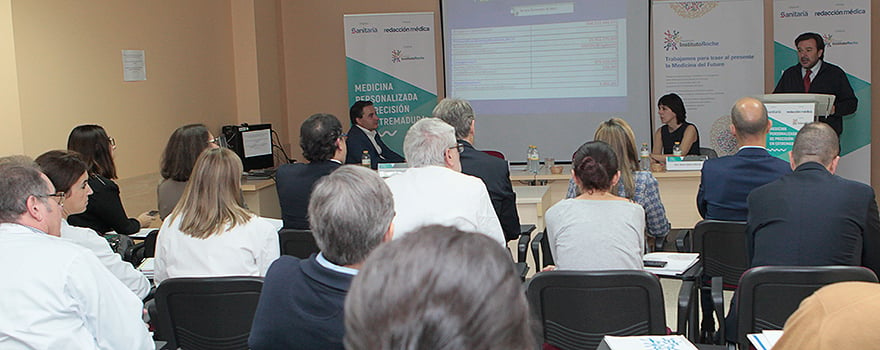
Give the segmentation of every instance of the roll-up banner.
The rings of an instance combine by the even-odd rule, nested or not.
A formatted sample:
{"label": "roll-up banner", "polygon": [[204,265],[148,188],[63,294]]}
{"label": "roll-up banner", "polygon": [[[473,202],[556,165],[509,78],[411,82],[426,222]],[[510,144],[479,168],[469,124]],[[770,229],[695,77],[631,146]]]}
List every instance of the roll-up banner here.
{"label": "roll-up banner", "polygon": [[434,12],[415,13],[353,14],[344,16],[349,105],[359,100],[372,101],[380,118],[378,131],[384,143],[400,154],[405,134],[409,127],[419,119],[430,116],[437,100]]}

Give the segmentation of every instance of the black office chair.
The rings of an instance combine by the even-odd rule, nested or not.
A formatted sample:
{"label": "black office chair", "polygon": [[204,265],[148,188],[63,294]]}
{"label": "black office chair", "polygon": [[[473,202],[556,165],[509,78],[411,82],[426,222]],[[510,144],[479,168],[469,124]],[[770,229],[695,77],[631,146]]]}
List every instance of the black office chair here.
{"label": "black office chair", "polygon": [[248,349],[247,343],[263,282],[261,277],[214,277],[212,278],[174,278],[163,281],[156,290],[155,301],[159,317],[158,326],[167,339],[166,349],[176,349],[180,348],[189,350],[212,349]]}
{"label": "black office chair", "polygon": [[704,155],[708,157],[708,159],[711,159],[718,158],[717,152],[713,149],[708,147],[700,147],[700,155]]}
{"label": "black office chair", "polygon": [[549,244],[546,229],[533,236],[531,243],[531,248],[535,264],[536,272],[549,265],[555,264]]}
{"label": "black office chair", "polygon": [[531,233],[536,229],[536,225],[532,224],[520,224],[520,235],[518,239],[517,246],[517,263],[526,263],[528,249],[531,238]]}
{"label": "black office chair", "polygon": [[618,270],[616,271],[553,271],[543,272],[537,275],[527,283],[526,294],[533,316],[540,321],[542,342],[563,349],[595,349],[605,335],[666,335],[664,302],[661,285],[657,277],[645,271],[635,270]]}
{"label": "black office chair", "polygon": [[312,254],[320,251],[310,230],[286,229],[282,229],[278,232],[279,236],[280,251],[282,255],[288,255],[303,259],[307,258]]}
{"label": "black office chair", "polygon": [[801,301],[823,286],[837,282],[848,281],[878,282],[877,276],[869,269],[858,266],[764,266],[750,269],[742,275],[737,293],[737,306],[738,318],[737,339],[741,349],[747,349],[749,345],[746,334],[760,332],[767,329],[774,330],[782,329],[786,320],[799,306]]}
{"label": "black office chair", "polygon": [[[708,342],[713,338],[714,324],[712,312],[722,325],[718,327],[720,339],[724,339],[724,331],[723,322],[725,313],[724,309],[723,290],[735,290],[743,272],[749,268],[750,264],[746,244],[746,223],[714,220],[703,220],[697,223],[693,231],[693,249],[700,254],[700,262],[702,270],[702,276],[696,280],[700,283],[700,293],[711,295],[713,310],[703,309],[703,315],[700,334],[703,342]],[[711,280],[711,284],[704,284],[706,280]]]}

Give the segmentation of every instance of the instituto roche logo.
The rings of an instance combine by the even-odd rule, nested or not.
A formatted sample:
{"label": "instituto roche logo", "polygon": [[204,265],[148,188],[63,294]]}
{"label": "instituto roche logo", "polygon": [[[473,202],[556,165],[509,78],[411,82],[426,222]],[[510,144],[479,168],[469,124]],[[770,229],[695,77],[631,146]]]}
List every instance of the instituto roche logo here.
{"label": "instituto roche logo", "polygon": [[681,41],[681,36],[679,31],[673,29],[669,29],[664,32],[663,46],[666,51],[677,50]]}

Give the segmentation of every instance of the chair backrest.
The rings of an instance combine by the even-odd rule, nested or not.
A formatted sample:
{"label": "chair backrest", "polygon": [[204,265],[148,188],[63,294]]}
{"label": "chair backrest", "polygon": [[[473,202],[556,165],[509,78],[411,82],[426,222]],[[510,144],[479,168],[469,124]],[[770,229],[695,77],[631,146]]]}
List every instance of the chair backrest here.
{"label": "chair backrest", "polygon": [[712,220],[702,220],[696,224],[693,232],[694,236],[694,250],[700,254],[703,268],[703,276],[713,277],[718,276],[722,277],[723,283],[729,287],[736,286],[743,272],[749,268],[750,264],[746,244],[746,222],[739,222]]}
{"label": "chair backrest", "polygon": [[536,272],[541,270],[544,266],[555,264],[550,247],[546,229],[533,236],[531,243],[531,248],[535,265]]}
{"label": "chair backrest", "polygon": [[708,159],[718,158],[717,152],[713,149],[708,147],[700,147],[700,155],[704,155],[708,157]]}
{"label": "chair backrest", "polygon": [[662,289],[657,277],[645,271],[635,270],[617,270],[615,271],[551,271],[539,273],[527,283],[526,292],[532,313],[541,323],[543,342],[564,349],[595,349],[605,335],[666,335],[664,303]]}
{"label": "chair backrest", "polygon": [[749,345],[745,334],[760,332],[769,329],[782,329],[786,320],[799,306],[801,301],[825,285],[845,281],[879,282],[877,276],[869,269],[858,266],[763,266],[750,269],[743,274],[737,293],[738,297],[738,331],[737,340],[741,347]]}
{"label": "chair backrest", "polygon": [[181,348],[189,350],[210,349],[248,349],[247,343],[263,283],[262,277],[213,277],[211,278],[174,278],[163,281],[156,290],[155,300],[159,319],[158,325],[168,340],[168,348],[174,349]]}
{"label": "chair backrest", "polygon": [[506,159],[503,153],[499,151],[495,150],[480,150],[483,152],[489,155],[502,159]]}
{"label": "chair backrest", "polygon": [[279,236],[280,251],[282,255],[288,255],[303,259],[308,258],[311,254],[319,252],[319,249],[313,236],[311,230],[286,229],[282,229],[278,232]]}

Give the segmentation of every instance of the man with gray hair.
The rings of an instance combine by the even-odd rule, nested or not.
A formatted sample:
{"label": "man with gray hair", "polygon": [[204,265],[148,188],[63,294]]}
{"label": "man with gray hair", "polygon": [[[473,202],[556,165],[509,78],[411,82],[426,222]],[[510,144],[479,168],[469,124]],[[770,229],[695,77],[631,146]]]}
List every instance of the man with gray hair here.
{"label": "man with gray hair", "polygon": [[474,176],[481,179],[486,186],[495,212],[501,224],[504,235],[507,240],[517,239],[520,233],[519,218],[516,209],[516,195],[512,187],[510,180],[509,166],[505,160],[489,155],[474,148],[475,122],[475,115],[473,109],[468,101],[461,99],[445,98],[433,110],[433,116],[439,118],[454,127],[456,139],[463,147],[460,157],[462,173]]}
{"label": "man with gray hair", "polygon": [[697,196],[697,207],[702,217],[706,219],[733,221],[745,221],[748,214],[747,197],[752,190],[792,172],[788,163],[771,155],[766,148],[766,137],[772,125],[764,105],[761,101],[751,97],[747,97],[737,100],[732,109],[730,131],[735,137],[740,148],[736,154],[708,160],[704,163],[701,173],[701,181]]}
{"label": "man with gray hair", "polygon": [[410,166],[404,173],[390,177],[386,181],[394,196],[395,209],[397,213],[394,222],[397,238],[423,226],[434,224],[453,226],[461,230],[486,234],[503,245],[507,244],[498,219],[495,213],[486,187],[480,179],[461,173],[461,165],[459,155],[463,146],[456,142],[455,133],[453,127],[437,118],[427,118],[417,121],[407,132],[404,142],[404,153]]}
{"label": "man with gray hair", "polygon": [[249,345],[253,350],[272,349],[343,349],[342,341],[344,333],[343,312],[344,301],[352,280],[371,251],[381,243],[390,240],[393,234],[392,220],[395,216],[393,197],[388,187],[376,172],[359,166],[346,165],[321,178],[312,191],[308,209],[311,230],[321,252],[304,260],[284,255],[271,265],[267,272],[250,334]]}
{"label": "man with gray hair", "polygon": [[12,160],[0,160],[0,265],[0,296],[0,349],[52,349],[59,348],[82,349],[154,349],[154,344],[142,320],[143,306],[142,301],[105,268],[90,250],[59,238],[65,193],[56,191],[49,179],[30,163],[21,162],[20,157]]}

